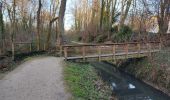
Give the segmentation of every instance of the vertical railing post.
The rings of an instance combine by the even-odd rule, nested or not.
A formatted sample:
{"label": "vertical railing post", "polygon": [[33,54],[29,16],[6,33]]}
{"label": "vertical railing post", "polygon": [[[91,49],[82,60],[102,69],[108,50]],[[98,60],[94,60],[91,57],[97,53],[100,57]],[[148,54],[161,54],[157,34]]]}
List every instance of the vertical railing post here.
{"label": "vertical railing post", "polygon": [[140,57],[141,49],[141,44],[139,43],[137,43],[138,53],[138,57]]}
{"label": "vertical railing post", "polygon": [[15,60],[15,44],[16,43],[12,42],[12,60]]}
{"label": "vertical railing post", "polygon": [[101,46],[98,46],[98,56],[100,62],[101,60]]}
{"label": "vertical railing post", "polygon": [[163,50],[162,49],[162,45],[160,41],[159,43],[159,51]]}
{"label": "vertical railing post", "polygon": [[126,45],[126,58],[128,58],[129,46],[128,42]]}
{"label": "vertical railing post", "polygon": [[[59,52],[60,58],[62,55],[62,50],[63,48],[61,44],[59,47],[60,51]],[[65,48],[67,48],[66,46]]]}
{"label": "vertical railing post", "polygon": [[116,54],[115,56],[116,51],[116,47],[117,46],[113,45],[112,50],[113,56],[112,56],[115,62],[116,58]]}
{"label": "vertical railing post", "polygon": [[64,57],[66,61],[68,56],[67,51],[67,47],[64,47]]}
{"label": "vertical railing post", "polygon": [[149,56],[151,56],[151,44],[149,43],[147,43]]}
{"label": "vertical railing post", "polygon": [[124,44],[125,56],[126,59],[128,56],[128,43],[127,43],[125,44]]}
{"label": "vertical railing post", "polygon": [[0,47],[0,57],[2,54],[2,49]]}
{"label": "vertical railing post", "polygon": [[30,43],[30,52],[32,52],[32,43]]}
{"label": "vertical railing post", "polygon": [[83,60],[85,63],[85,54],[86,56],[85,51],[85,46],[83,46],[82,49]]}

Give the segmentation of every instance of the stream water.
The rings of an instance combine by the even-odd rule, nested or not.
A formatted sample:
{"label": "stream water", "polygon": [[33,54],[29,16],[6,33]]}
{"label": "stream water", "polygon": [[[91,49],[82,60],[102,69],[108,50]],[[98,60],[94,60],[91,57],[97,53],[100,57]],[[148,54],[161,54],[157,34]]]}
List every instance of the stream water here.
{"label": "stream water", "polygon": [[94,66],[97,71],[104,81],[108,83],[112,87],[113,93],[117,96],[119,100],[170,100],[170,97],[162,92],[150,86],[139,80],[134,77],[131,76],[126,73],[123,72],[119,70],[111,64],[104,62],[94,62],[90,64],[93,66]]}

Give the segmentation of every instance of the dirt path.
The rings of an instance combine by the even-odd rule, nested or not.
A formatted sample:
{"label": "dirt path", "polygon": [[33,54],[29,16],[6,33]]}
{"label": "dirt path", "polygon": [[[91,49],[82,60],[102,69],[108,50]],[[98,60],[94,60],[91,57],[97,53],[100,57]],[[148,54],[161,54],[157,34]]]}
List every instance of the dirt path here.
{"label": "dirt path", "polygon": [[11,72],[2,79],[0,81],[0,100],[67,100],[70,98],[70,94],[65,91],[63,79],[62,70],[62,59],[60,58],[51,57],[48,57],[44,58],[37,58],[33,60],[25,62],[25,63],[21,65],[13,71]]}

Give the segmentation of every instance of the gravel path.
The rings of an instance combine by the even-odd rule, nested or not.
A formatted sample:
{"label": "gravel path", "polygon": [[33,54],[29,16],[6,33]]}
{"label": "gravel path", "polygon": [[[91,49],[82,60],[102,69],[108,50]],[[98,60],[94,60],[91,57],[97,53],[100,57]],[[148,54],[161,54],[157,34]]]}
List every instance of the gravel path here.
{"label": "gravel path", "polygon": [[15,70],[7,74],[4,78],[0,80],[0,100],[68,100],[71,96],[70,94],[65,91],[62,72],[62,64],[63,58],[47,57],[45,58],[36,58],[32,60],[26,62],[17,67]]}

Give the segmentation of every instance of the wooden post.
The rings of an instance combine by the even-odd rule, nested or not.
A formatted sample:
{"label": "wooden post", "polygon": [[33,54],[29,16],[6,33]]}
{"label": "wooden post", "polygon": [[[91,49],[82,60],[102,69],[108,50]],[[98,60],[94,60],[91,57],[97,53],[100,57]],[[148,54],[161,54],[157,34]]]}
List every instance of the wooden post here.
{"label": "wooden post", "polygon": [[126,44],[126,58],[128,58],[129,46],[129,44]]}
{"label": "wooden post", "polygon": [[128,45],[127,42],[124,46],[124,48],[126,55],[125,53],[125,58],[127,58],[128,54]]}
{"label": "wooden post", "polygon": [[159,51],[163,50],[162,49],[162,46],[160,41],[159,46]]}
{"label": "wooden post", "polygon": [[98,53],[99,61],[101,61],[101,46],[98,46]]}
{"label": "wooden post", "polygon": [[2,55],[2,51],[0,47],[0,57]]}
{"label": "wooden post", "polygon": [[141,44],[139,43],[137,44],[138,52],[138,58],[140,56],[141,50]]}
{"label": "wooden post", "polygon": [[148,51],[150,57],[151,55],[151,47],[150,43],[147,43],[148,47]]}
{"label": "wooden post", "polygon": [[85,51],[85,46],[83,46],[82,49],[83,60],[85,63],[85,54],[86,56]]}
{"label": "wooden post", "polygon": [[[59,46],[60,49],[59,54],[61,58],[62,55],[62,47],[63,49],[62,45]],[[68,47],[63,47],[66,48]]]}
{"label": "wooden post", "polygon": [[46,46],[44,42],[44,45],[43,48],[44,46],[43,50],[45,51],[46,50]]}
{"label": "wooden post", "polygon": [[32,43],[30,43],[30,52],[32,52]]}
{"label": "wooden post", "polygon": [[116,50],[116,45],[113,45],[112,50],[113,56],[112,56],[115,62],[116,58],[116,54],[115,56]]}
{"label": "wooden post", "polygon": [[13,41],[12,43],[12,60],[16,59],[15,58],[15,45]]}
{"label": "wooden post", "polygon": [[64,47],[64,57],[66,61],[68,56],[67,51],[67,47]]}

